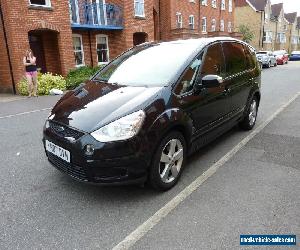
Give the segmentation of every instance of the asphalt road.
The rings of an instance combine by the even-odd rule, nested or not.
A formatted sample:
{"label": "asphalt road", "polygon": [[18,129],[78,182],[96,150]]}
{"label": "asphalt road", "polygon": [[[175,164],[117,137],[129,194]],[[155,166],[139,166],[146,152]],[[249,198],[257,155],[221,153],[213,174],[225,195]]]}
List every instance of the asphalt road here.
{"label": "asphalt road", "polygon": [[[86,185],[74,181],[56,170],[47,162],[42,145],[42,127],[51,107],[56,101],[58,97],[42,97],[5,103],[1,103],[0,112],[0,249],[111,249],[148,219],[235,146],[250,134],[235,128],[191,157],[178,185],[167,193],[159,193],[147,188],[133,186],[125,187],[102,187]],[[258,234],[262,233],[269,234],[292,233],[300,236],[300,186],[300,98],[297,98],[269,124],[227,162],[212,176],[157,224],[134,245],[132,249],[241,249],[239,245],[239,235],[249,233]],[[262,97],[257,127],[265,121],[300,91],[300,62],[291,62],[287,65],[263,70]]]}

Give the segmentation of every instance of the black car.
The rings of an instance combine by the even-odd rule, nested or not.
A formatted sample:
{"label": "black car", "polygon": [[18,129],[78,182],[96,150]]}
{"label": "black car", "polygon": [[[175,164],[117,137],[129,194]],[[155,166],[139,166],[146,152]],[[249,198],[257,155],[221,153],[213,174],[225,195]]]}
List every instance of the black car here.
{"label": "black car", "polygon": [[246,130],[252,129],[255,125],[260,98],[261,71],[256,59],[255,50],[244,42],[230,38],[206,38],[158,43],[148,43],[137,46],[125,52],[103,68],[86,83],[67,93],[60,99],[53,109],[45,124],[43,142],[48,159],[57,168],[77,180],[94,183],[105,184],[143,183],[147,181],[156,189],[167,190],[176,184],[182,172],[187,156],[214,139],[237,124]]}

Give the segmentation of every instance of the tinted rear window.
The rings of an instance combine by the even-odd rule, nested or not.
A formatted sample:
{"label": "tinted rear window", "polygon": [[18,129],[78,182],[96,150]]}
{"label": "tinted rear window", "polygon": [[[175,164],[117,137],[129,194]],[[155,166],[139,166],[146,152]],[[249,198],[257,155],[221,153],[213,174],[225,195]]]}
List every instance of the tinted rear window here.
{"label": "tinted rear window", "polygon": [[242,72],[246,70],[246,60],[243,45],[239,43],[225,42],[223,44],[223,49],[225,58],[226,66],[226,71],[227,75],[231,75],[236,74]]}

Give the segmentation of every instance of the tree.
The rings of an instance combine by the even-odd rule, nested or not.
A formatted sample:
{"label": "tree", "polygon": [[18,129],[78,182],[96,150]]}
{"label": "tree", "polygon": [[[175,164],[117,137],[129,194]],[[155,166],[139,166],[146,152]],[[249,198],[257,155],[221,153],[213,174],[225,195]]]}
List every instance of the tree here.
{"label": "tree", "polygon": [[254,32],[249,28],[249,26],[243,24],[241,25],[240,25],[238,29],[240,33],[241,33],[243,37],[242,36],[242,40],[248,43],[249,43],[253,40],[254,36]]}

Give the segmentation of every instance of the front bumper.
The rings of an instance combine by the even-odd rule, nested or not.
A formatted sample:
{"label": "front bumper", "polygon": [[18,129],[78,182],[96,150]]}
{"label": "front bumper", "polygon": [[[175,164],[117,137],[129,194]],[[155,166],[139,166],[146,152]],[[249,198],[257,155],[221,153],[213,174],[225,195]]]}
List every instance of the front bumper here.
{"label": "front bumper", "polygon": [[[148,141],[147,136],[143,137],[142,136],[126,141],[103,143],[97,141],[89,134],[85,133],[79,138],[72,142],[57,133],[50,128],[44,128],[43,144],[45,149],[45,140],[47,140],[69,151],[71,155],[71,162],[69,163],[52,154],[45,150],[47,158],[52,165],[72,178],[86,183],[105,184],[121,184],[140,183],[145,182],[147,175],[149,165],[150,165],[152,153],[151,141]],[[94,153],[91,157],[85,154],[85,148],[87,144],[93,145],[95,149]]]}

